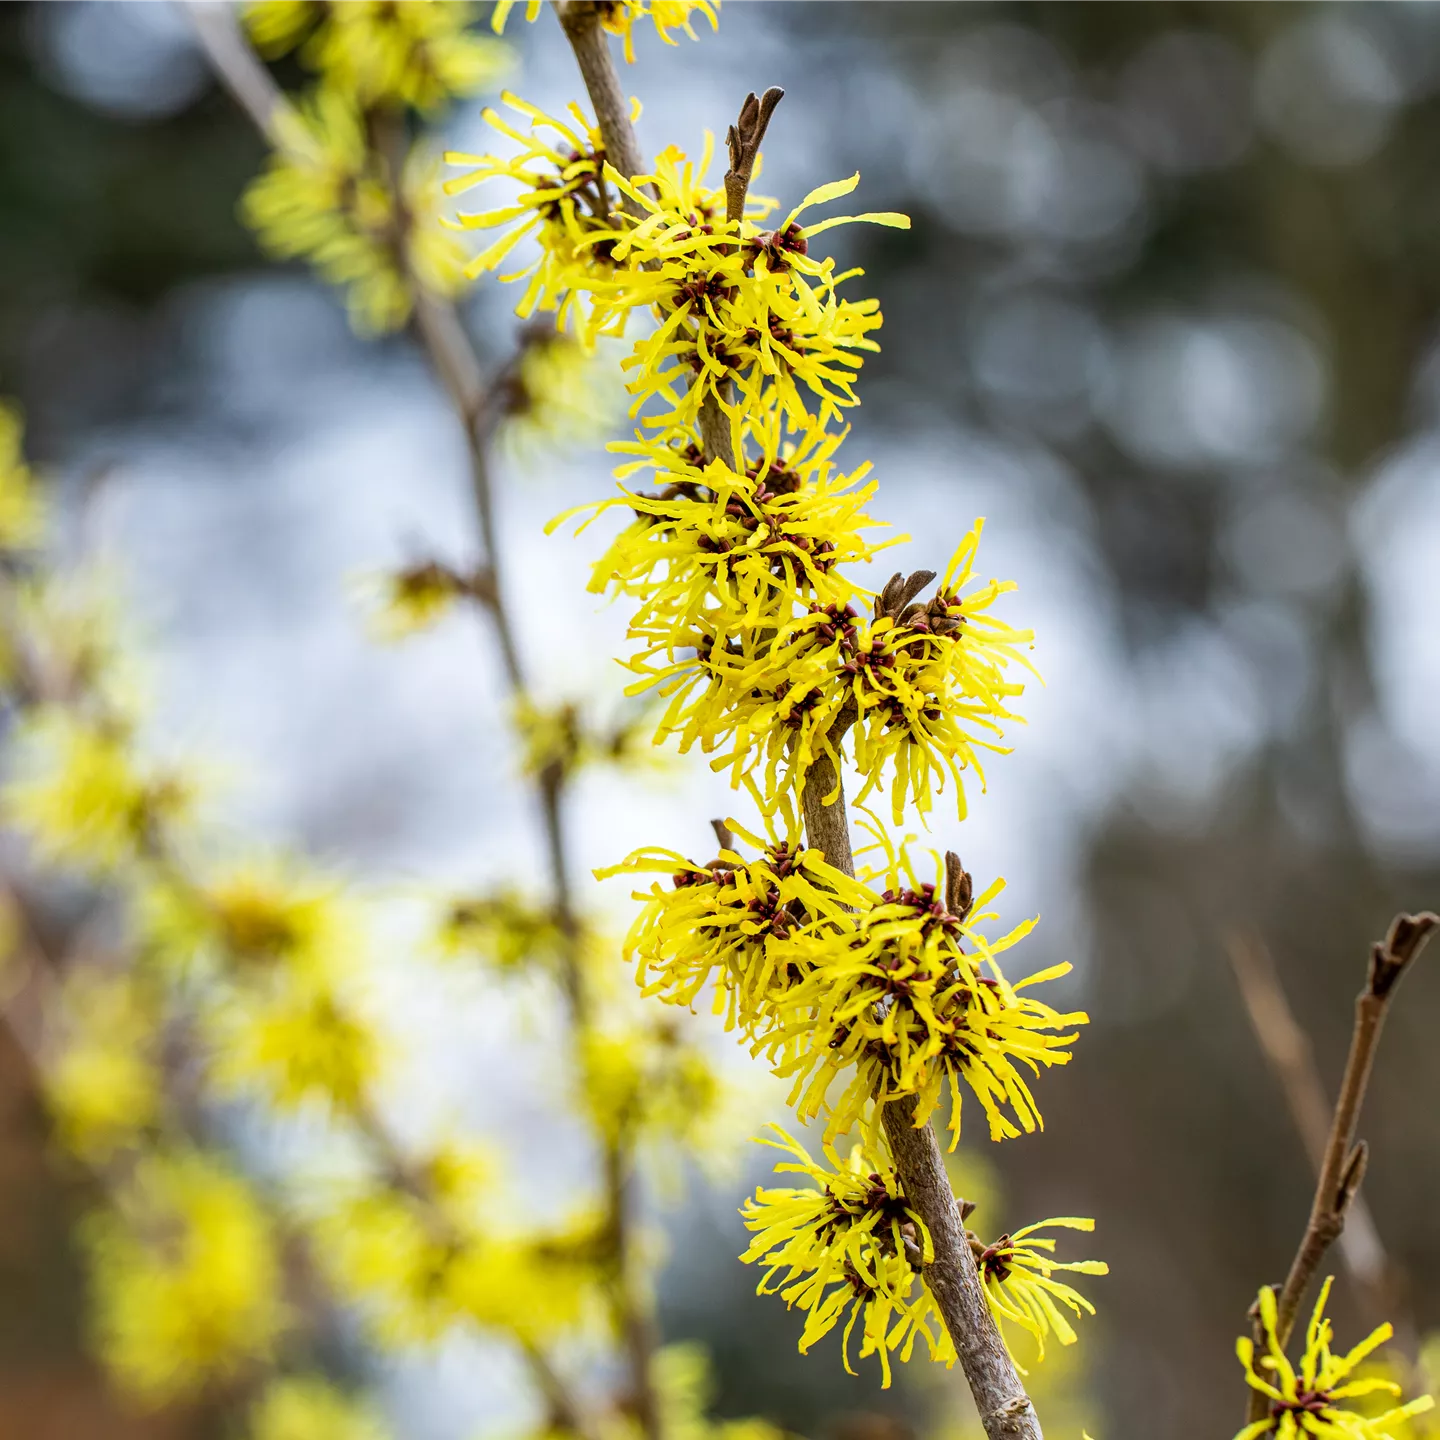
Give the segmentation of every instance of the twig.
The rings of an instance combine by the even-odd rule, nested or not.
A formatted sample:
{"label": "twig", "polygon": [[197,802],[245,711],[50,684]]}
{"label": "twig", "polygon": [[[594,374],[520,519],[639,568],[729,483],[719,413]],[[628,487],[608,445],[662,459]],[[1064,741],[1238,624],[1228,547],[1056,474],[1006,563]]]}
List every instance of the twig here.
{"label": "twig", "polygon": [[278,145],[282,118],[292,111],[291,105],[249,43],[240,28],[230,5],[212,0],[184,0],[184,6],[213,72],[239,106],[267,139]]}
{"label": "twig", "polygon": [[[1226,947],[1255,1036],[1282,1089],[1293,1120],[1318,1179],[1323,1167],[1332,1114],[1314,1059],[1312,1044],[1291,1010],[1270,951],[1257,934],[1228,935]],[[1388,1283],[1389,1261],[1364,1195],[1355,1195],[1338,1245],[1347,1267],[1370,1312],[1373,1324],[1380,1324],[1394,1306],[1393,1286]]]}
{"label": "twig", "polygon": [[[727,137],[730,165],[724,178],[728,222],[737,222],[743,217],[745,201],[760,145],[774,111],[785,92],[777,87],[770,87],[761,100],[751,91],[743,102],[737,122],[729,127]],[[711,392],[704,397],[698,413],[698,421],[704,460],[708,462],[718,459],[733,471],[736,467],[736,456],[730,423],[719,394]],[[727,380],[722,387],[728,397],[730,386]]]}
{"label": "twig", "polygon": [[[1385,940],[1372,945],[1366,984],[1355,1001],[1355,1022],[1345,1070],[1330,1126],[1307,1226],[1277,1301],[1276,1338],[1282,1347],[1288,1343],[1302,1300],[1328,1248],[1340,1236],[1364,1174],[1368,1153],[1365,1141],[1355,1142],[1355,1131],[1384,1023],[1397,983],[1440,922],[1440,916],[1425,911],[1418,915],[1400,914],[1392,921]],[[1251,1394],[1247,1411],[1252,1422],[1265,1418],[1268,1399],[1257,1390]]]}
{"label": "twig", "polygon": [[[644,162],[630,119],[630,106],[624,94],[601,21],[601,7],[590,0],[561,0],[556,5],[557,14],[574,54],[592,104],[608,162],[627,179],[644,171]],[[622,202],[633,214],[641,211],[635,202],[622,196]]]}
{"label": "twig", "polygon": [[751,91],[743,104],[736,124],[729,127],[726,140],[731,164],[724,177],[728,221],[735,222],[743,218],[745,202],[758,153],[770,120],[785,92],[778,87],[769,87],[760,99]]}

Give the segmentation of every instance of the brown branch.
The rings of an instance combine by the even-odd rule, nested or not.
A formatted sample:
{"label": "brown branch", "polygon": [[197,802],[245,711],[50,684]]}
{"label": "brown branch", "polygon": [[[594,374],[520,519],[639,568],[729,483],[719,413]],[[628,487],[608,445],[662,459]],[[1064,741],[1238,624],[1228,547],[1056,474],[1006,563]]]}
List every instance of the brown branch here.
{"label": "brown branch", "polygon": [[[1329,1247],[1341,1235],[1364,1174],[1368,1151],[1364,1141],[1355,1142],[1355,1132],[1384,1022],[1398,982],[1440,922],[1440,916],[1426,911],[1418,915],[1399,914],[1392,922],[1385,940],[1372,946],[1366,984],[1356,999],[1354,1028],[1344,1074],[1325,1145],[1322,1163],[1306,1228],[1277,1301],[1276,1338],[1282,1347],[1288,1343],[1303,1298]],[[1251,1394],[1247,1411],[1252,1422],[1265,1418],[1267,1399],[1257,1390]]]}
{"label": "brown branch", "polygon": [[[1323,1167],[1332,1114],[1315,1062],[1311,1041],[1292,1013],[1269,948],[1254,934],[1232,934],[1225,943],[1247,1013],[1261,1050],[1280,1084],[1287,1105],[1318,1180]],[[1345,1264],[1365,1303],[1373,1327],[1389,1317],[1395,1301],[1394,1288],[1388,1281],[1390,1265],[1365,1197],[1356,1194],[1338,1242]]]}
{"label": "brown branch", "polygon": [[[914,1126],[915,1096],[907,1096],[884,1104],[882,1119],[905,1198],[924,1222],[933,1242],[935,1260],[921,1271],[953,1340],[988,1440],[1043,1440],[1039,1420],[990,1311],[964,1225],[962,1206],[950,1184],[933,1125]],[[827,861],[853,877],[854,865],[841,776],[829,754],[821,754],[812,765],[801,793],[809,844],[824,851]],[[968,910],[970,878],[954,855],[947,855],[947,896]],[[829,735],[836,755],[852,717],[842,716]],[[836,795],[828,806],[823,799],[834,790]]]}
{"label": "brown branch", "polygon": [[[608,38],[601,24],[601,7],[590,0],[562,0],[556,6],[557,14],[573,51],[589,96],[608,162],[627,179],[644,172],[645,166],[631,120],[631,106],[624,93],[610,50]],[[623,196],[622,204],[634,214],[641,210],[632,199]]]}

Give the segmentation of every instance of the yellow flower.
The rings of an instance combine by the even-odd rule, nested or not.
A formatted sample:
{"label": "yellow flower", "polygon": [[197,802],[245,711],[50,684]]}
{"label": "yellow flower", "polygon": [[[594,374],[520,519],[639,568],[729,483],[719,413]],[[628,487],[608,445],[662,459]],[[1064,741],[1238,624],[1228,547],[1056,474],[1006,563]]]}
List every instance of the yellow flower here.
{"label": "yellow flower", "polygon": [[652,310],[657,327],[638,342],[625,364],[632,372],[633,414],[657,397],[673,408],[652,414],[645,423],[664,428],[694,424],[703,403],[711,398],[728,412],[737,438],[742,415],[775,408],[792,428],[804,429],[812,415],[823,425],[857,402],[852,383],[863,352],[879,349],[867,336],[881,324],[877,302],[841,300],[835,288],[860,270],[835,275],[833,261],[808,258],[808,237],[838,224],[865,221],[907,229],[908,217],[887,212],[835,218],[805,230],[796,219],[805,209],[853,191],[859,177],[816,188],[792,212],[779,237],[758,230],[756,223],[775,203],[756,198],[741,221],[726,221],[723,193],[702,186],[712,144],[709,136],[696,173],[677,149],[663,154],[654,174],[628,181],[607,165],[604,178],[630,199],[643,218],[624,215],[627,232],[611,252],[626,268],[589,280],[594,296],[593,330],[621,334],[632,310]]}
{"label": "yellow flower", "polygon": [[[857,935],[802,934],[796,940],[807,975],[787,996],[787,1022],[763,1040],[777,1074],[795,1078],[790,1099],[803,1119],[829,1111],[828,1136],[863,1122],[869,1135],[878,1133],[880,1108],[888,1099],[917,1095],[916,1125],[925,1123],[948,1092],[953,1149],[961,1134],[962,1081],[982,1104],[993,1140],[1014,1137],[1044,1125],[1024,1074],[1068,1062],[1075,1033],[1059,1033],[1088,1019],[1082,1012],[1062,1013],[1021,992],[1069,972],[1069,964],[1058,965],[1011,986],[995,957],[1027,934],[1034,922],[1025,922],[997,941],[988,941],[976,926],[995,915],[983,908],[1004,890],[999,880],[980,896],[964,918],[948,914],[943,903],[943,862],[935,855],[936,880],[919,882],[907,854],[891,850],[884,876],[889,885],[857,918]],[[831,1089],[842,1078],[846,1082],[838,1100]]]}
{"label": "yellow flower", "polygon": [[738,474],[716,459],[706,466],[694,450],[640,439],[610,448],[641,456],[616,472],[626,478],[643,469],[653,471],[654,491],[629,488],[621,479],[621,496],[586,507],[598,514],[616,507],[635,516],[593,568],[590,590],[610,590],[641,601],[630,624],[629,636],[652,644],[631,667],[645,675],[657,650],[672,660],[671,638],[698,624],[725,636],[727,647],[749,655],[806,604],[845,605],[863,594],[838,568],[845,564],[869,560],[885,546],[868,542],[863,531],[879,527],[863,510],[875,491],[867,463],[848,476],[837,473],[832,457],[843,437],[813,427],[792,444],[777,443]]}
{"label": "yellow flower", "polygon": [[1109,1266],[1099,1261],[1060,1262],[1051,1258],[1057,1241],[1037,1233],[1051,1226],[1092,1233],[1094,1220],[1068,1217],[1038,1222],[1001,1237],[978,1251],[977,1263],[989,1306],[1002,1331],[1011,1322],[1035,1337],[1039,1359],[1043,1360],[1045,1336],[1052,1333],[1063,1346],[1073,1344],[1078,1337],[1065,1312],[1095,1314],[1093,1305],[1071,1286],[1052,1277],[1059,1272],[1107,1275]]}
{"label": "yellow flower", "polygon": [[709,1060],[699,1048],[684,1041],[672,1023],[663,1021],[586,1032],[581,1039],[580,1067],[583,1102],[599,1134],[613,1143],[645,1140],[684,1145],[700,1145],[720,1104],[721,1084]]}
{"label": "yellow flower", "polygon": [[478,7],[458,0],[411,0],[399,5],[390,0],[347,0],[341,4],[322,5],[300,0],[254,0],[245,7],[244,20],[260,52],[272,59],[302,43],[299,56],[306,65],[321,72],[327,83],[353,96],[365,107],[392,100],[428,112],[454,99],[496,85],[513,66],[513,52],[504,44],[468,31]]}
{"label": "yellow flower", "polygon": [[538,312],[554,312],[562,329],[571,315],[575,290],[595,273],[608,274],[612,267],[611,253],[622,232],[617,215],[611,214],[617,202],[601,173],[604,153],[599,132],[576,105],[569,106],[571,123],[555,119],[507,91],[501,101],[529,122],[528,132],[518,129],[489,106],[482,115],[492,129],[520,145],[520,153],[509,157],[446,153],[447,164],[473,167],[467,173],[445,182],[444,193],[454,196],[488,180],[503,179],[520,186],[512,203],[480,213],[460,213],[454,223],[464,229],[501,230],[496,240],[470,261],[465,271],[470,278],[498,268],[522,239],[532,234],[539,243],[540,255],[517,270],[499,277],[502,281],[529,280],[515,312],[523,318]]}
{"label": "yellow flower", "polygon": [[2,804],[7,817],[25,833],[45,859],[75,864],[90,870],[110,870],[141,855],[157,828],[183,816],[189,801],[189,788],[173,773],[143,765],[132,752],[131,737],[58,707],[44,707],[30,715],[21,730],[19,776],[6,785]]}
{"label": "yellow flower", "polygon": [[403,640],[431,628],[451,612],[462,598],[487,599],[494,589],[487,589],[483,578],[464,575],[440,561],[428,559],[373,578],[362,586],[362,597],[371,610],[371,632],[382,644]]}
{"label": "yellow flower", "polygon": [[515,887],[502,887],[487,894],[447,901],[437,928],[437,947],[444,957],[479,956],[503,972],[516,972],[533,967],[553,967],[563,952],[566,940],[551,911],[531,903]]}
{"label": "yellow flower", "polygon": [[211,1076],[215,1084],[232,1091],[256,1091],[282,1111],[316,1100],[337,1112],[351,1114],[360,1111],[380,1069],[380,1042],[353,1006],[346,1003],[329,981],[284,968],[257,979],[241,991],[223,997],[208,1018],[207,1031],[212,1049]]}
{"label": "yellow flower", "polygon": [[626,956],[637,960],[636,977],[644,995],[689,1007],[708,983],[715,981],[714,1011],[726,1015],[726,1028],[742,1027],[747,1033],[776,1024],[776,1012],[788,1006],[787,995],[810,971],[809,961],[796,947],[796,936],[835,937],[842,946],[854,927],[847,911],[868,901],[868,890],[825,861],[822,852],[800,844],[798,823],[791,816],[783,837],[771,823],[764,839],[728,820],[732,833],[760,853],[747,862],[736,849],[724,848],[710,865],[698,866],[677,852],[656,848],[636,851],[618,866],[596,872],[598,878],[659,873],[668,877],[669,887],[657,881],[633,897],[646,903],[626,939]]}
{"label": "yellow flower", "polygon": [[0,401],[0,551],[28,550],[39,541],[43,529],[44,509],[37,485],[24,460],[22,448],[23,424],[18,408]]}
{"label": "yellow flower", "polygon": [[322,1262],[338,1292],[359,1304],[380,1344],[397,1347],[431,1342],[465,1322],[507,1332],[528,1343],[549,1340],[583,1322],[593,1310],[597,1250],[595,1221],[586,1216],[574,1230],[515,1238],[485,1235],[454,1214],[438,1211],[419,1198],[391,1190],[371,1190],[327,1206],[314,1222]]}
{"label": "yellow flower", "polygon": [[[652,20],[659,36],[667,44],[675,44],[669,33],[671,29],[680,29],[693,40],[697,38],[691,22],[691,15],[697,11],[709,21],[712,31],[718,29],[718,12],[720,0],[609,0],[601,9],[601,24],[606,31],[623,39],[627,63],[634,62],[633,29],[637,21],[647,18]],[[516,0],[497,0],[490,22],[496,34],[501,34]],[[527,0],[524,19],[532,23],[540,13],[540,0]]]}
{"label": "yellow flower", "polygon": [[232,1378],[252,1363],[268,1360],[285,1322],[279,1255],[270,1224],[246,1181],[210,1155],[183,1153],[144,1157],[118,1199],[116,1208],[93,1216],[81,1232],[90,1257],[95,1323],[100,1354],[122,1385],[146,1403],[160,1405],[192,1397],[211,1381]]}
{"label": "yellow flower", "polygon": [[795,1157],[776,1166],[776,1171],[806,1174],[819,1188],[761,1188],[741,1209],[747,1228],[758,1233],[740,1259],[767,1267],[757,1293],[779,1293],[789,1306],[798,1305],[808,1312],[799,1347],[803,1354],[845,1317],[842,1346],[845,1367],[850,1374],[849,1341],[858,1320],[862,1322],[861,1358],[875,1353],[880,1359],[885,1387],[891,1383],[890,1352],[898,1350],[902,1360],[909,1360],[917,1339],[923,1340],[932,1357],[950,1366],[957,1355],[919,1272],[921,1264],[933,1260],[933,1247],[923,1222],[906,1204],[887,1152],[855,1146],[843,1167],[828,1143],[824,1152],[829,1165],[815,1164],[801,1145],[776,1126],[778,1140],[767,1142]]}
{"label": "yellow flower", "polygon": [[899,824],[907,802],[927,814],[948,779],[954,781],[958,814],[965,815],[963,770],[979,769],[978,750],[1001,751],[1002,723],[1019,718],[1008,707],[1024,686],[1006,677],[1011,664],[1027,665],[1019,649],[1032,637],[993,618],[989,609],[1013,584],[994,581],[968,594],[959,593],[969,580],[980,531],[979,522],[959,546],[933,598],[899,605],[907,593],[897,576],[876,601],[874,617],[859,617],[853,604],[817,600],[795,616],[752,630],[717,607],[706,613],[694,604],[686,613],[632,628],[650,643],[628,663],[642,678],[631,690],[653,689],[669,702],[658,727],[659,738],[675,735],[682,753],[698,743],[703,751],[719,751],[712,768],[730,770],[732,784],[746,786],[765,810],[787,791],[799,788],[820,754],[838,760],[848,747],[865,779],[857,803],[888,781],[892,811]]}
{"label": "yellow flower", "polygon": [[161,1025],[155,998],[130,973],[107,973],[88,965],[67,976],[59,1000],[63,1047],[45,1076],[46,1099],[62,1144],[85,1160],[103,1164],[119,1149],[132,1144],[159,1120],[162,1104],[162,1086],[153,1047]]}
{"label": "yellow flower", "polygon": [[1433,1408],[1434,1400],[1427,1395],[1373,1417],[1357,1413],[1345,1402],[1371,1394],[1400,1395],[1400,1387],[1385,1378],[1353,1379],[1355,1369],[1394,1333],[1392,1325],[1383,1324],[1351,1350],[1338,1356],[1331,1351],[1332,1327],[1324,1312],[1334,1277],[1326,1277],[1306,1330],[1303,1356],[1298,1370],[1288,1359],[1276,1333],[1278,1315],[1275,1291],[1268,1286],[1259,1292],[1259,1311],[1265,1339],[1265,1353],[1257,1359],[1254,1343],[1248,1335],[1237,1340],[1237,1355],[1246,1371],[1247,1384],[1270,1400],[1269,1416],[1244,1427],[1235,1440],[1254,1440],[1272,1434],[1279,1440],[1299,1440],[1307,1434],[1337,1440],[1393,1440],[1396,1426]]}
{"label": "yellow flower", "polygon": [[373,1405],[336,1389],[328,1380],[318,1376],[287,1376],[272,1381],[251,1410],[247,1440],[389,1440],[390,1430]]}
{"label": "yellow flower", "polygon": [[351,323],[362,334],[384,333],[405,324],[414,306],[416,284],[437,295],[453,298],[463,287],[464,250],[438,225],[438,178],[434,162],[419,146],[411,151],[398,178],[400,204],[392,197],[387,158],[371,154],[362,117],[348,96],[323,86],[303,110],[289,111],[281,117],[281,144],[241,198],[241,215],[268,254],[283,259],[306,257],[326,281],[346,290]]}
{"label": "yellow flower", "polygon": [[293,862],[270,856],[243,862],[207,878],[161,876],[142,895],[139,918],[149,951],[166,965],[182,971],[240,974],[280,967],[314,977],[337,976],[358,951],[363,924],[334,882],[304,872]]}
{"label": "yellow flower", "polygon": [[523,463],[532,462],[547,449],[595,443],[612,431],[620,410],[618,381],[605,360],[573,339],[539,323],[526,333],[520,355],[503,393],[502,441],[512,456]]}

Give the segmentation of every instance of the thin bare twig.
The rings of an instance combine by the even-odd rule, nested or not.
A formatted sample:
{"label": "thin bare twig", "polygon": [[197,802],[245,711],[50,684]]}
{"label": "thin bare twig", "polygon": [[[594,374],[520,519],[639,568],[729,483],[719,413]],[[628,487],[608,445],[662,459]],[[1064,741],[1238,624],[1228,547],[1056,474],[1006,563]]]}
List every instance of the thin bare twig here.
{"label": "thin bare twig", "polygon": [[[1440,923],[1440,916],[1425,911],[1418,915],[1400,914],[1392,921],[1385,940],[1372,945],[1366,983],[1355,1003],[1355,1022],[1345,1071],[1333,1113],[1308,1222],[1277,1301],[1276,1338],[1282,1346],[1287,1344],[1306,1292],[1327,1251],[1343,1231],[1364,1174],[1368,1152],[1364,1141],[1355,1142],[1355,1132],[1384,1022],[1398,982]],[[1265,1418],[1269,1401],[1260,1391],[1251,1392],[1247,1412],[1252,1422]]]}
{"label": "thin bare twig", "polygon": [[[1255,1036],[1281,1087],[1291,1115],[1317,1177],[1322,1172],[1333,1111],[1316,1067],[1311,1042],[1291,1010],[1268,946],[1254,933],[1228,935],[1226,947]],[[1355,1195],[1337,1245],[1359,1292],[1374,1326],[1393,1316],[1394,1288],[1389,1282],[1390,1264],[1364,1195]]]}
{"label": "thin bare twig", "polygon": [[239,106],[268,140],[278,144],[283,117],[292,111],[291,105],[251,46],[240,28],[231,5],[213,0],[185,0],[184,7],[213,72]]}
{"label": "thin bare twig", "polygon": [[[759,149],[771,117],[784,94],[779,87],[768,88],[761,100],[751,91],[743,102],[737,122],[729,127],[727,139],[731,165],[724,178],[728,222],[737,222],[743,217],[745,201]],[[704,460],[708,462],[718,459],[733,471],[736,467],[735,445],[729,419],[719,394],[711,393],[704,397],[698,413],[698,423]],[[727,380],[722,387],[728,400],[730,386]]]}

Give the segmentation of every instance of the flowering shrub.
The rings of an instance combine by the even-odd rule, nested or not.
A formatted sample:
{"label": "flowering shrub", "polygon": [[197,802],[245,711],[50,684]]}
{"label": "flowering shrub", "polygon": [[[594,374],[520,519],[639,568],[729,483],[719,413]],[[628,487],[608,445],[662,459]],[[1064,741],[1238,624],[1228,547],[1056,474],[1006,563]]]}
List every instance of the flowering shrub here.
{"label": "flowering shrub", "polygon": [[[382,1440],[377,1409],[322,1373],[315,1336],[341,1310],[382,1350],[478,1332],[509,1345],[534,1382],[537,1434],[600,1440],[776,1440],[768,1422],[708,1420],[702,1356],[654,1344],[653,1254],[635,1191],[670,1159],[713,1151],[727,1088],[688,1015],[704,1006],[789,1088],[797,1120],[818,1125],[819,1158],[775,1126],[783,1184],[759,1187],[741,1211],[760,1291],[804,1312],[801,1352],[838,1328],[843,1361],[962,1363],[988,1436],[1041,1436],[1022,1366],[1075,1343],[1093,1304],[1070,1277],[1105,1275],[1104,1262],[1059,1256],[1060,1232],[1092,1232],[1093,1220],[1066,1216],[1006,1230],[954,1192],[936,1132],[957,1146],[967,1108],[995,1142],[1039,1131],[1048,1072],[1067,1063],[1087,1015],[1051,1002],[1068,963],[1025,973],[1023,942],[1034,924],[1000,925],[1001,879],[977,888],[955,854],[926,849],[903,826],[935,822],[943,794],[960,820],[983,755],[1006,753],[1034,638],[1007,618],[1013,585],[978,571],[983,521],[941,539],[944,570],[870,576],[893,537],[869,513],[878,482],[843,450],[882,316],[817,241],[840,224],[909,225],[898,213],[830,214],[861,177],[818,185],[791,207],[749,192],[779,91],[749,97],[725,139],[730,167],[713,183],[713,141],[642,157],[607,44],[649,25],[666,44],[719,20],[712,0],[566,0],[558,9],[591,98],[554,118],[507,91],[484,113],[497,153],[445,156],[445,180],[418,122],[501,81],[513,57],[464,4],[256,0],[238,30],[197,17],[211,59],[275,146],[240,207],[265,251],[311,262],[365,335],[413,327],[455,405],[470,455],[477,551],[463,565],[424,556],[370,581],[376,633],[399,640],[466,608],[493,632],[507,685],[517,769],[534,794],[550,861],[546,882],[430,896],[429,957],[544,996],[562,1043],[565,1099],[596,1164],[564,1213],[539,1219],[505,1192],[502,1163],[456,1134],[420,1146],[400,1139],[380,1103],[397,1057],[366,973],[376,903],[287,855],[217,855],[199,774],[144,749],[142,717],[100,613],[46,554],[44,497],[21,459],[19,416],[0,408],[0,674],[19,727],[3,811],[39,864],[83,881],[116,916],[124,955],[66,957],[38,1058],[57,1138],[94,1176],[103,1201],[86,1225],[97,1349],[120,1384],[145,1404],[240,1394],[252,1440]],[[537,694],[515,634],[492,515],[491,458],[596,438],[610,424],[594,352],[619,348],[632,432],[614,444],[616,491],[552,522],[608,527],[589,584],[627,607],[629,694],[651,707],[602,721],[584,702]],[[1286,1356],[1295,1309],[1360,1180],[1343,1102],[1308,1242],[1284,1288],[1260,1291],[1254,1337],[1239,1342],[1253,1409],[1240,1437],[1411,1435],[1425,1398],[1370,1414],[1365,1397],[1396,1393],[1389,1378],[1356,1373],[1390,1330],[1335,1356],[1321,1291],[1298,1368]],[[714,854],[647,845],[597,873],[630,878],[639,912],[618,947],[588,911],[567,863],[567,803],[575,776],[590,765],[637,766],[652,741],[702,753],[730,781],[743,817],[716,821]],[[279,1178],[250,1163],[221,1117],[235,1110],[322,1126],[344,1163]],[[452,302],[471,279],[512,282],[524,327],[512,362],[486,378]],[[1403,917],[1375,957],[1368,998],[1381,1008],[1435,917]],[[298,102],[280,94],[249,42],[267,59],[292,53],[317,82]],[[441,215],[443,193],[488,207]]]}

